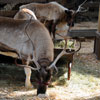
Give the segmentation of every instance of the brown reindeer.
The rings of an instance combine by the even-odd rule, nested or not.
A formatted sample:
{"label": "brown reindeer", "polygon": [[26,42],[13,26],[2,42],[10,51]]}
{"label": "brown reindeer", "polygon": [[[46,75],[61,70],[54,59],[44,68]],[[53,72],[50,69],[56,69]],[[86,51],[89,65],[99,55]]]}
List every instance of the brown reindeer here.
{"label": "brown reindeer", "polygon": [[83,12],[87,10],[82,9],[82,5],[88,0],[85,0],[81,5],[80,4],[77,10],[78,11],[70,10],[64,7],[60,4],[56,2],[51,2],[43,4],[44,3],[32,3],[20,6],[20,9],[26,8],[29,9],[34,12],[38,20],[39,20],[46,25],[46,26],[49,30],[50,33],[53,33],[53,37],[55,38],[55,34],[60,34],[66,36],[71,27],[74,26],[74,20],[73,22],[75,15],[79,12]]}
{"label": "brown reindeer", "polygon": [[[74,12],[73,10],[69,10],[58,3],[56,2],[51,2],[49,3],[44,3],[46,4],[38,3],[32,3],[24,5],[21,6],[20,9],[26,8],[29,9],[34,12],[38,20],[39,20],[46,25],[46,26],[49,30],[51,34],[52,32],[54,37],[55,37],[55,31],[59,29],[55,27],[58,25],[58,27],[60,23],[60,27],[62,31],[62,27],[62,26],[66,25],[68,26],[67,29],[65,28],[67,27],[63,28],[63,30],[68,30],[68,27],[72,27],[74,25],[73,22]],[[67,34],[67,31],[66,32]]]}
{"label": "brown reindeer", "polygon": [[[50,64],[53,60],[54,53],[53,50],[54,48],[53,43],[50,36],[48,31],[43,24],[36,20],[31,20],[33,21],[27,20],[18,20],[7,18],[2,18],[1,16],[0,21],[0,43],[4,44],[6,46],[10,49],[14,51],[18,54],[18,58],[23,60],[26,61],[26,65],[21,65],[24,66],[25,66],[26,81],[25,82],[26,87],[31,87],[30,76],[31,78],[31,69],[33,70],[37,70],[36,73],[37,81],[38,85],[37,94],[41,93],[45,93],[46,91],[47,85],[48,85],[51,78],[51,69],[47,69]],[[36,68],[32,67],[29,64],[32,62],[34,62],[37,67]]]}

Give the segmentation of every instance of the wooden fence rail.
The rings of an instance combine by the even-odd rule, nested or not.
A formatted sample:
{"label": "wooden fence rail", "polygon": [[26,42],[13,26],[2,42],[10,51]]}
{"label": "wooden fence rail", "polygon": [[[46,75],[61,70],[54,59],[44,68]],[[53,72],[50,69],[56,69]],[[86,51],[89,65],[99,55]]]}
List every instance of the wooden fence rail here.
{"label": "wooden fence rail", "polygon": [[12,10],[8,11],[0,10],[0,16],[7,17],[14,17],[14,16],[17,12],[17,10],[14,10],[10,11]]}

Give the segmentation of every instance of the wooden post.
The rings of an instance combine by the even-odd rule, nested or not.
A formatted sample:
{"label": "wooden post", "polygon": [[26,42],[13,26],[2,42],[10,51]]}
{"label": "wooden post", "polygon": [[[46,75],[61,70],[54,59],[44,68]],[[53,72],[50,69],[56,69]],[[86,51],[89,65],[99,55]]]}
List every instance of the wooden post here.
{"label": "wooden post", "polygon": [[94,46],[95,48],[94,49],[94,53],[95,53],[98,60],[100,60],[100,6],[99,4],[99,8],[98,21],[98,29],[96,34]]}
{"label": "wooden post", "polygon": [[98,31],[100,34],[100,4],[99,6],[99,10],[98,21]]}
{"label": "wooden post", "polygon": [[69,63],[68,61],[68,80],[70,80],[71,72],[72,63]]}

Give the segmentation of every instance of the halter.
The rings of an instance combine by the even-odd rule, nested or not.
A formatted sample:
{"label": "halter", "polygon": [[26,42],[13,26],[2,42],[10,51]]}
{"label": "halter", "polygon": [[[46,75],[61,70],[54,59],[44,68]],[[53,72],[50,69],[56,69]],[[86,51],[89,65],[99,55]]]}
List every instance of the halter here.
{"label": "halter", "polygon": [[43,85],[47,86],[51,83],[49,82],[43,82],[39,81],[37,82],[39,85]]}

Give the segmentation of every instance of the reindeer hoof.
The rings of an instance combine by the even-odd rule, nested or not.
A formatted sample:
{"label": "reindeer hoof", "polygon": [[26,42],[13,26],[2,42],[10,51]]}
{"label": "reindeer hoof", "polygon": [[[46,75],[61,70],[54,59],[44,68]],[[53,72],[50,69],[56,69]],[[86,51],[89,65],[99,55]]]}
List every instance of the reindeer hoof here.
{"label": "reindeer hoof", "polygon": [[32,89],[33,87],[34,86],[30,83],[31,84],[25,84],[25,87],[28,89]]}
{"label": "reindeer hoof", "polygon": [[46,94],[38,94],[38,97],[41,98],[47,98],[50,97]]}

